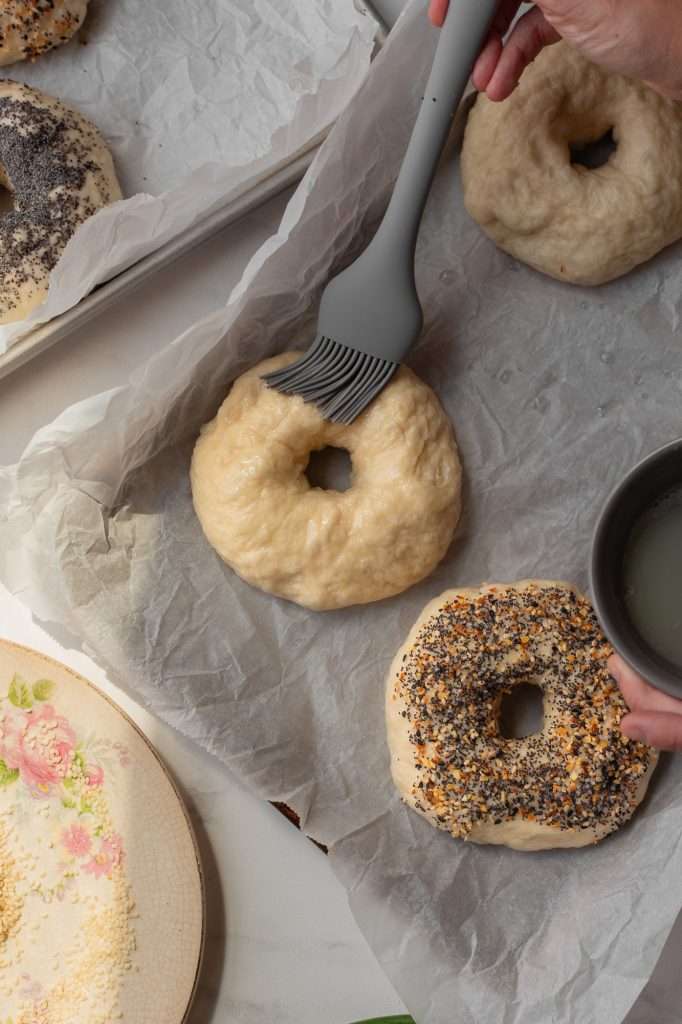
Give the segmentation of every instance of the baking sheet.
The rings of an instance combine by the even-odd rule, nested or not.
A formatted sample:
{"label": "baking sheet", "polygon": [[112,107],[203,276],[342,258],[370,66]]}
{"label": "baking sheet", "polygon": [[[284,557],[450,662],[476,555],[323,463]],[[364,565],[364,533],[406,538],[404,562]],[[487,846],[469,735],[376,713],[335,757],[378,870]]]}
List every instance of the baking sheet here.
{"label": "baking sheet", "polygon": [[[192,509],[187,469],[198,426],[213,414],[233,377],[263,356],[311,339],[320,291],[329,274],[363,244],[382,210],[412,123],[435,39],[418,2],[403,16],[352,107],[340,120],[290,203],[280,229],[255,256],[227,306],[193,327],[124,386],[75,406],[37,435],[18,466],[0,471],[0,577],[61,639],[78,638],[118,682],[170,723],[223,760],[264,798],[289,804],[309,834],[329,845],[331,863],[347,888],[355,915],[375,953],[420,1024],[614,1024],[622,1020],[651,973],[682,902],[682,762],[664,758],[644,807],[622,832],[591,850],[527,854],[455,843],[399,804],[390,781],[383,723],[383,685],[391,659],[424,603],[447,587],[531,576],[566,578],[585,586],[590,534],[607,491],[642,454],[679,433],[682,381],[679,358],[682,269],[679,245],[625,279],[595,291],[560,285],[516,263],[485,239],[463,210],[453,151],[444,163],[430,201],[418,251],[418,283],[426,314],[425,330],[411,364],[438,392],[455,424],[466,474],[465,515],[452,551],[431,578],[400,597],[368,607],[318,615],[252,590],[226,569],[206,546]],[[679,1024],[679,1006],[657,1001],[657,1024]]]}
{"label": "baking sheet", "polygon": [[363,79],[372,53],[376,22],[349,0],[168,0],[160,5],[133,0],[92,0],[87,20],[78,38],[34,63],[11,66],[7,74],[73,104],[99,127],[112,149],[124,194],[130,198],[98,213],[75,233],[53,275],[47,302],[22,323],[0,327],[0,353],[40,324],[71,308],[100,282],[111,278],[224,205],[239,188],[282,165],[333,123]]}
{"label": "baking sheet", "polygon": [[298,183],[312,162],[322,140],[315,138],[303,152],[252,185],[233,190],[233,196],[229,202],[167,242],[161,247],[95,290],[72,308],[48,323],[35,329],[12,344],[4,354],[0,354],[0,380],[94,319],[111,306],[124,303],[133,291],[162,269],[200,245],[213,235],[225,229],[278,194]]}

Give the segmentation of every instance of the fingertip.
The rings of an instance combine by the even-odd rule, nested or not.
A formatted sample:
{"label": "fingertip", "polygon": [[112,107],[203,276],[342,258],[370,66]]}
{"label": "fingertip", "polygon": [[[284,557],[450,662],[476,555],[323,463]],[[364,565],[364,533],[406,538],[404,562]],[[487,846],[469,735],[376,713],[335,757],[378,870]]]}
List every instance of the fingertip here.
{"label": "fingertip", "polygon": [[539,7],[534,7],[522,16],[513,28],[501,54],[494,73],[486,91],[490,99],[497,101],[506,99],[516,88],[526,67],[534,60],[544,47],[558,41],[560,37],[554,28],[548,23]]}
{"label": "fingertip", "polygon": [[617,681],[619,681],[622,671],[623,664],[620,656],[615,653],[609,657],[607,664],[607,668],[612,677]]}
{"label": "fingertip", "polygon": [[647,742],[644,726],[635,714],[629,713],[622,718],[620,725],[622,733],[628,738],[636,742],[648,743]]}
{"label": "fingertip", "polygon": [[497,33],[493,33],[488,39],[477,59],[472,76],[472,81],[476,89],[480,92],[485,92],[493,76],[503,48],[501,37]]}
{"label": "fingertip", "polygon": [[485,90],[488,98],[492,101],[497,103],[506,100],[516,89],[518,82],[509,82],[504,79],[493,77]]}
{"label": "fingertip", "polygon": [[648,685],[618,654],[612,654],[607,663],[608,670],[616,682],[629,708],[633,711],[646,706],[651,689]]}
{"label": "fingertip", "polygon": [[661,711],[647,711],[634,712],[624,716],[621,722],[621,731],[625,736],[634,741],[643,743],[655,749],[678,752],[682,750],[682,715]]}
{"label": "fingertip", "polygon": [[431,22],[434,26],[440,28],[444,23],[449,3],[449,0],[431,0],[428,10],[428,15]]}
{"label": "fingertip", "polygon": [[520,52],[514,47],[507,45],[500,53],[493,73],[487,85],[486,94],[493,102],[500,102],[509,97],[518,84],[522,73],[525,68],[525,62]]}

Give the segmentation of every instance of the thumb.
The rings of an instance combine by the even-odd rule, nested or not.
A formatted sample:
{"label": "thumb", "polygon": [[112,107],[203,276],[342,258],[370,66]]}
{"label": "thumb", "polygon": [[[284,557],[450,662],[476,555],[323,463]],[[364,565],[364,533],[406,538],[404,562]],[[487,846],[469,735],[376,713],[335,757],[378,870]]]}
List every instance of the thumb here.
{"label": "thumb", "polygon": [[682,714],[677,714],[666,712],[638,711],[625,715],[621,722],[621,728],[623,733],[632,740],[644,743],[657,749],[672,751],[682,751]]}

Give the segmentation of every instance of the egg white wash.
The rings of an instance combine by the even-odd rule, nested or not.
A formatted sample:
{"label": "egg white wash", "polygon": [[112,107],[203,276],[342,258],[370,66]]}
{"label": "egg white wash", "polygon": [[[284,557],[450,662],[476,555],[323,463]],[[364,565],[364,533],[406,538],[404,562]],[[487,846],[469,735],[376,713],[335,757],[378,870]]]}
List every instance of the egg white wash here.
{"label": "egg white wash", "polygon": [[682,669],[682,487],[668,493],[643,515],[632,531],[626,551],[623,568],[626,604],[632,622],[642,638],[655,651]]}

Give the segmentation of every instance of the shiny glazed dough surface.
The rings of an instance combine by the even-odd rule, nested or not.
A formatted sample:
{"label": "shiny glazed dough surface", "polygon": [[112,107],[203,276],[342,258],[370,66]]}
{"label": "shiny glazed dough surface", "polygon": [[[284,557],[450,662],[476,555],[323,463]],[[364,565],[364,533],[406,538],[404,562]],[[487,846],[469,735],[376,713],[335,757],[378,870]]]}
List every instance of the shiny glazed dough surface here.
{"label": "shiny glazed dough surface", "polygon": [[[326,422],[315,406],[265,387],[260,376],[293,361],[299,354],[290,352],[261,363],[237,380],[214,420],[203,428],[190,467],[194,506],[207,538],[224,561],[252,586],[318,611],[371,602],[399,593],[429,574],[446,554],[460,515],[461,469],[452,427],[433,391],[406,367],[401,367],[389,386],[350,427]],[[351,487],[344,493],[310,486],[305,473],[311,452],[329,446],[348,450],[352,461]]]}

